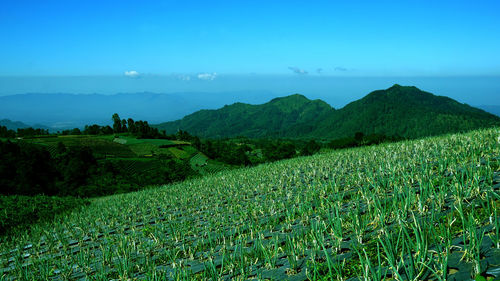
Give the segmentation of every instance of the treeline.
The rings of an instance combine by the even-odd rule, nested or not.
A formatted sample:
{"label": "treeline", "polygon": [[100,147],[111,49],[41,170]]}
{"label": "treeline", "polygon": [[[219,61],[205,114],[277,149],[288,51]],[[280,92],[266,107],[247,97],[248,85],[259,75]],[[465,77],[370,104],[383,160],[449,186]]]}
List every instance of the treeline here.
{"label": "treeline", "polygon": [[60,133],[63,135],[109,135],[115,133],[128,133],[138,138],[166,138],[165,131],[160,131],[156,128],[151,127],[147,121],[135,121],[131,118],[125,119],[120,119],[119,115],[116,113],[112,115],[113,127],[108,125],[102,126],[96,124],[90,125],[86,125],[83,130],[76,128],[69,130],[65,130]]}
{"label": "treeline", "polygon": [[251,139],[243,137],[230,139],[231,138],[217,140],[203,139],[192,135],[185,131],[179,130],[175,135],[167,136],[170,138],[190,142],[198,150],[210,158],[230,165],[247,166],[253,165],[301,156],[311,155],[318,152],[321,148],[321,144],[313,140],[306,141],[302,140],[259,139]]}
{"label": "treeline", "polygon": [[128,120],[120,119],[119,115],[116,113],[112,115],[113,125],[113,133],[129,133],[139,138],[166,138],[165,131],[160,132],[157,128],[154,128],[149,125],[147,121],[135,121],[131,118],[128,118]]}
{"label": "treeline", "polygon": [[93,197],[139,190],[148,185],[169,183],[175,181],[180,181],[196,174],[187,163],[177,161],[173,159],[157,159],[162,162],[154,169],[136,173],[125,172],[119,164],[109,160],[99,161],[94,157],[91,148],[85,146],[67,147],[59,142],[55,153],[51,154],[42,146],[25,143],[17,143],[9,141],[0,141],[0,194],[9,195],[36,195],[40,194],[49,195],[84,197]]}
{"label": "treeline", "polygon": [[403,140],[404,138],[397,136],[387,136],[380,134],[373,134],[365,135],[361,132],[356,132],[353,137],[342,138],[338,139],[332,140],[328,143],[328,147],[334,149],[338,149],[349,148],[353,147],[366,146],[383,143],[384,142],[393,142]]}
{"label": "treeline", "polygon": [[355,133],[352,137],[337,139],[326,142],[318,142],[314,140],[309,140],[291,139],[287,140],[279,139],[250,139],[245,137],[220,139],[221,140],[202,139],[192,135],[185,131],[180,130],[174,135],[166,136],[173,139],[191,142],[193,146],[210,158],[225,163],[232,165],[246,166],[253,165],[301,156],[305,156],[312,155],[320,151],[321,148],[339,149],[379,144],[385,142],[393,142],[403,140],[401,136],[387,136],[380,134],[373,134],[365,135],[360,132]]}
{"label": "treeline", "polygon": [[[115,133],[128,133],[138,138],[150,138],[154,139],[161,138],[167,138],[167,137],[164,131],[160,131],[156,128],[151,127],[147,121],[135,121],[131,118],[126,119],[120,119],[119,115],[116,113],[112,115],[113,127],[108,125],[102,126],[96,124],[90,125],[86,125],[83,130],[76,128],[64,130],[57,133],[63,135],[109,135]],[[0,137],[5,138],[26,137],[41,136],[50,134],[48,129],[32,128],[17,129],[17,131],[7,129],[5,126],[0,126]]]}
{"label": "treeline", "polygon": [[33,127],[25,128],[18,128],[16,131],[8,129],[6,126],[0,126],[0,137],[5,138],[26,137],[30,137],[44,135],[49,135],[49,133],[48,129],[32,128]]}

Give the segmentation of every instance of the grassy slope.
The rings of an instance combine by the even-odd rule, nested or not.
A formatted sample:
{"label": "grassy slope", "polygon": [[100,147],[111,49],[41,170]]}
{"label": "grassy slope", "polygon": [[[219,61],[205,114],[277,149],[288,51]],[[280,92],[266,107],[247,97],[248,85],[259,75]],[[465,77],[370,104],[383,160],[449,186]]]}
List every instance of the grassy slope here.
{"label": "grassy slope", "polygon": [[[186,182],[133,193],[95,199],[89,207],[81,211],[62,216],[52,224],[34,225],[30,235],[21,233],[0,244],[0,252],[32,244],[25,252],[33,254],[28,260],[34,264],[22,271],[21,263],[7,262],[9,256],[22,260],[21,255],[0,255],[0,267],[12,266],[5,276],[23,278],[35,274],[42,279],[49,276],[103,278],[151,278],[163,273],[199,279],[217,278],[222,276],[244,280],[251,277],[298,280],[323,278],[330,274],[336,276],[374,276],[380,264],[382,269],[399,268],[399,274],[419,274],[416,279],[427,279],[432,270],[445,277],[449,273],[471,275],[477,268],[480,273],[494,268],[500,257],[498,231],[499,185],[494,189],[493,173],[499,170],[499,129],[490,129],[462,134],[338,151],[261,165],[253,168],[235,170]],[[408,248],[413,252],[412,260],[408,260]],[[449,268],[441,268],[447,257]],[[440,244],[443,248],[431,248]]]}

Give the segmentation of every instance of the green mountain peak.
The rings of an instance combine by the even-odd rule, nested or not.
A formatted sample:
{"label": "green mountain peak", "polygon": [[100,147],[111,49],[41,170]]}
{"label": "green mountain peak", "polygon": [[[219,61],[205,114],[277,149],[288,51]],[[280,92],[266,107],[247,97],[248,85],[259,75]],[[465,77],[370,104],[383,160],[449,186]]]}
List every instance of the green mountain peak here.
{"label": "green mountain peak", "polygon": [[388,89],[373,91],[361,99],[350,103],[341,109],[336,110],[322,100],[311,100],[300,93],[273,99],[265,104],[253,105],[238,103],[226,106],[218,110],[201,110],[176,121],[159,124],[158,128],[169,133],[175,133],[179,128],[195,135],[212,138],[242,136],[255,137],[327,138],[332,139],[346,137],[352,137],[355,132],[361,132],[365,134],[382,134],[388,136],[398,136],[411,138],[463,131],[491,126],[500,125],[500,118],[484,111],[458,102],[450,98],[436,95],[423,91],[413,86],[403,86],[396,83]]}

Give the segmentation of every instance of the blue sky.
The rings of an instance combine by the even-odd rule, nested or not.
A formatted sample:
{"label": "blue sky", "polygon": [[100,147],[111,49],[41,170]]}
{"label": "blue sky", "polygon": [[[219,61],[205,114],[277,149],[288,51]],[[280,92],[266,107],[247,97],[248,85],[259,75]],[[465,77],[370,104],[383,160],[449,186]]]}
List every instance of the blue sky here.
{"label": "blue sky", "polygon": [[500,76],[500,1],[492,1],[255,1],[20,1],[2,1],[0,12],[0,76],[62,76],[123,75],[125,71],[135,71],[141,75],[192,75],[196,78],[198,74],[258,74],[358,76]]}
{"label": "blue sky", "polygon": [[393,84],[412,85],[439,95],[444,95],[473,105],[500,104],[500,1],[473,0],[469,1],[405,1],[292,1],[190,1],[186,0],[154,1],[95,1],[91,0],[39,1],[7,0],[0,3],[0,96],[27,93],[44,93],[105,94],[147,92],[164,93],[202,92],[234,94],[234,101],[256,100],[243,93],[269,93],[269,97],[300,93],[312,98],[320,98],[338,108],[375,90],[389,87]]}

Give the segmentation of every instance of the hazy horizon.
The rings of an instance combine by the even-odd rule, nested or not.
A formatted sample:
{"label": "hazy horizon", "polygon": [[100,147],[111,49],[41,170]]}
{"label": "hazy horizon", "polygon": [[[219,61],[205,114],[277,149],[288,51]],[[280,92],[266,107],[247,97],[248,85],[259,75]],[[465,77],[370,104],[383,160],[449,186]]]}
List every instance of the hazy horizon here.
{"label": "hazy horizon", "polygon": [[[414,86],[437,95],[447,96],[460,102],[472,105],[500,105],[500,76],[490,76],[412,77],[353,77],[321,76],[255,75],[220,75],[210,80],[192,78],[185,80],[186,76],[172,75],[145,75],[138,78],[132,78],[121,76],[24,76],[0,76],[0,96],[34,93],[52,94],[56,93],[75,94],[101,94],[105,95],[138,93],[179,94],[188,94],[193,92],[200,93],[213,94],[215,99],[220,94],[234,95],[233,99],[227,99],[207,104],[207,109],[223,105],[228,102],[239,102],[260,103],[266,101],[266,94],[271,98],[298,93],[312,99],[321,99],[336,108],[340,108],[353,101],[362,97],[372,91],[387,88],[395,84]],[[246,92],[260,93],[258,98],[249,97]]]}
{"label": "hazy horizon", "polygon": [[[37,93],[97,94],[140,93],[181,94],[184,109],[213,109],[235,102],[262,103],[276,97],[299,93],[311,99],[321,99],[337,109],[375,90],[388,88],[394,84],[409,85],[474,106],[500,104],[500,39],[499,35],[500,19],[497,14],[500,4],[496,1],[353,1],[345,2],[331,1],[297,2],[281,1],[157,1],[140,2],[127,0],[118,2],[70,1],[20,1],[3,2],[0,18],[0,97],[14,94]],[[12,108],[21,116],[30,112],[30,108]],[[177,106],[172,102],[163,111],[175,111]],[[51,104],[41,100],[37,105],[51,109]],[[68,111],[66,118],[71,119],[72,112]],[[120,113],[120,108],[108,109]]]}

